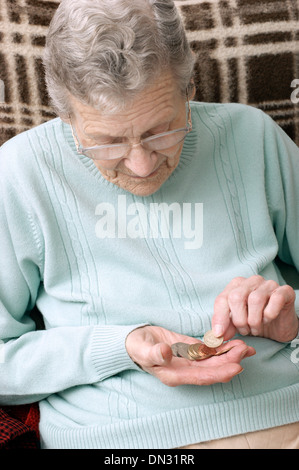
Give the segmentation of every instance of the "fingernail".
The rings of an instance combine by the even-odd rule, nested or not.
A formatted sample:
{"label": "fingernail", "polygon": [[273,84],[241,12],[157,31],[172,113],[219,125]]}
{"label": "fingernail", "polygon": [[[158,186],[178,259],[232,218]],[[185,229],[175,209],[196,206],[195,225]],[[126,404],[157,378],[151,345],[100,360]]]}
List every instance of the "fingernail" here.
{"label": "fingernail", "polygon": [[240,334],[244,336],[246,336],[248,333],[248,329],[246,328],[240,328],[239,331]]}
{"label": "fingernail", "polygon": [[259,331],[255,329],[251,329],[251,334],[254,336],[258,336],[259,332]]}
{"label": "fingernail", "polygon": [[159,353],[160,358],[162,365],[165,361],[165,359],[162,353],[161,349],[160,348]]}
{"label": "fingernail", "polygon": [[244,369],[243,367],[240,371],[235,374],[236,375],[237,375],[243,372],[244,370]]}
{"label": "fingernail", "polygon": [[247,354],[248,350],[248,348],[244,351],[243,352],[241,356],[242,360]]}
{"label": "fingernail", "polygon": [[218,337],[223,336],[224,330],[223,326],[218,324],[216,324],[213,328],[213,332],[216,337]]}

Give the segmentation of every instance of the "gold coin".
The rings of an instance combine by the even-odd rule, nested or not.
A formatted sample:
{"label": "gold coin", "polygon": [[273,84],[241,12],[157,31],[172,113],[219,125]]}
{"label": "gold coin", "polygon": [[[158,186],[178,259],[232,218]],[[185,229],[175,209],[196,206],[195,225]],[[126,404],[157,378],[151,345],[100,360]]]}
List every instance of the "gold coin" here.
{"label": "gold coin", "polygon": [[188,353],[189,359],[193,360],[197,360],[200,356],[198,355],[197,350],[193,345],[192,345],[188,347]]}
{"label": "gold coin", "polygon": [[198,353],[199,349],[198,346],[202,343],[199,343],[195,344],[189,345],[188,349],[188,353],[189,357],[196,360],[196,359],[201,356]]}
{"label": "gold coin", "polygon": [[216,348],[220,346],[223,342],[223,337],[215,337],[211,329],[209,331],[205,333],[204,337],[203,341],[204,340],[205,345],[211,348]]}
{"label": "gold coin", "polygon": [[217,352],[214,348],[210,348],[205,345],[206,344],[201,343],[197,343],[189,346],[188,350],[188,354],[192,360],[200,360],[205,359],[212,356]]}

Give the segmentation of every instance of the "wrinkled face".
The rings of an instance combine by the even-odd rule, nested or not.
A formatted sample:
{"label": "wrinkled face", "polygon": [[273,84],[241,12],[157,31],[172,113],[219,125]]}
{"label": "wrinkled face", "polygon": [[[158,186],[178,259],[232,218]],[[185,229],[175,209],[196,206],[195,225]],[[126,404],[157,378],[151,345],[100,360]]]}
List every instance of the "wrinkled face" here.
{"label": "wrinkled face", "polygon": [[99,145],[108,145],[123,142],[133,145],[125,157],[111,160],[94,160],[94,163],[106,180],[138,196],[147,196],[156,192],[167,179],[178,165],[183,145],[182,141],[171,150],[171,157],[166,157],[161,153],[145,149],[138,144],[142,138],[185,127],[186,123],[186,100],[182,96],[170,75],[165,75],[162,80],[143,91],[128,109],[121,113],[109,114],[103,114],[99,111],[78,101],[72,96],[71,101],[72,111],[72,123],[81,144],[84,148]]}

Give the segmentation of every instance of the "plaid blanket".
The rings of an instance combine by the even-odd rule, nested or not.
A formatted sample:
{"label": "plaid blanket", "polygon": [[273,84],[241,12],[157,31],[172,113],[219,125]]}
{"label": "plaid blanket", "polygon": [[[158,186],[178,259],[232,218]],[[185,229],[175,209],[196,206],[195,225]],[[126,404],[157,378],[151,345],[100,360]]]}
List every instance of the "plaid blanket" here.
{"label": "plaid blanket", "polygon": [[[202,1],[186,0],[176,2],[180,7],[184,19],[188,37],[197,58],[196,69],[197,99],[202,101],[217,102],[237,102],[251,105],[259,108],[270,115],[299,146],[299,93],[292,93],[296,84],[295,79],[299,79],[299,5],[298,0],[219,0]],[[299,82],[297,86],[299,92]]]}
{"label": "plaid blanket", "polygon": [[[295,79],[299,79],[299,11],[298,0],[176,0],[176,4],[179,8],[184,21],[189,41],[196,55],[196,69],[197,101],[238,102],[252,105],[261,108],[273,118],[299,146],[299,104],[295,90],[292,86]],[[48,25],[60,0],[0,0],[0,81],[0,145],[6,140],[20,132],[50,119],[54,116],[49,104],[45,87],[42,63],[42,57]],[[293,91],[297,100],[290,99]]]}
{"label": "plaid blanket", "polygon": [[21,449],[25,448],[32,449],[39,449],[39,432],[38,428],[39,422],[39,409],[37,403],[30,405],[25,405],[10,407],[6,407],[0,408],[0,450],[6,449],[8,450],[15,449]]}

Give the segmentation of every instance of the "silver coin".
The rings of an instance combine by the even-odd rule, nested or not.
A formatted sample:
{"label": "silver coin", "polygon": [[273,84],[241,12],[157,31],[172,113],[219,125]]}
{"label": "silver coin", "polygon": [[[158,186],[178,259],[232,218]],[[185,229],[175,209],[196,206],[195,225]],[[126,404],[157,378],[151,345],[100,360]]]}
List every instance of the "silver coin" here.
{"label": "silver coin", "polygon": [[210,330],[206,332],[203,339],[204,343],[209,347],[214,348],[220,347],[223,342],[224,338],[222,337],[215,337],[215,336],[212,331],[213,330]]}
{"label": "silver coin", "polygon": [[179,343],[173,343],[175,344],[171,345],[172,352],[175,357],[179,357],[187,359],[190,359],[188,352],[189,344],[181,342],[177,342]]}

